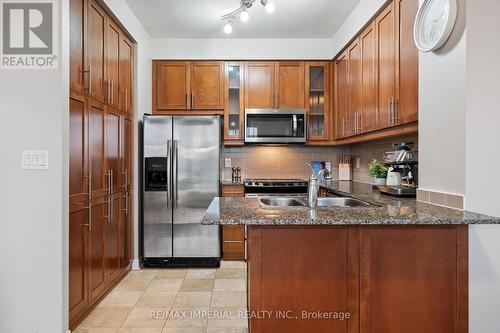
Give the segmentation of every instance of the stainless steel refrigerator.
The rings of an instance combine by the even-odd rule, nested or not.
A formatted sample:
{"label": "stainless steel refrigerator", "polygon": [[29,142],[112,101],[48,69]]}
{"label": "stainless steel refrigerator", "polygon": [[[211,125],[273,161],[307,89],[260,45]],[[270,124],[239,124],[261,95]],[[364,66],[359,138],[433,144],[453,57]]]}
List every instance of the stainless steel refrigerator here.
{"label": "stainless steel refrigerator", "polygon": [[143,174],[143,252],[145,266],[183,267],[181,266],[218,267],[220,260],[220,226],[201,225],[200,221],[214,197],[219,197],[221,133],[220,116],[152,116],[146,115],[144,119],[143,130],[143,153],[144,157]]}

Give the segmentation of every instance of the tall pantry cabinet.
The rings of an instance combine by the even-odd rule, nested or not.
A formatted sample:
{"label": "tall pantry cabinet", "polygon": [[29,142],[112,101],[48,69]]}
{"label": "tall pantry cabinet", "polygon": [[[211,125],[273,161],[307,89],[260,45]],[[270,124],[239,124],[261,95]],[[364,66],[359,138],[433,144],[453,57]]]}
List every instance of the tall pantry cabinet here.
{"label": "tall pantry cabinet", "polygon": [[132,256],[132,228],[133,158],[134,117],[133,104],[133,61],[134,45],[127,35],[96,0],[70,0],[70,121],[70,145],[69,200],[70,204],[69,227],[69,313],[70,327],[74,328],[123,276],[129,270]]}

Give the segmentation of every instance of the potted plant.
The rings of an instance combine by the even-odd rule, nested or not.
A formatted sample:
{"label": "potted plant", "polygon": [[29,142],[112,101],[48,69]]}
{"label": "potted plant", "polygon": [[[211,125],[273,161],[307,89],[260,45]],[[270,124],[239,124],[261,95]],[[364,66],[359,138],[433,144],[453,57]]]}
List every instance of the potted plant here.
{"label": "potted plant", "polygon": [[369,164],[369,176],[375,178],[375,184],[378,185],[385,185],[388,171],[388,167],[386,166],[376,159],[373,159]]}

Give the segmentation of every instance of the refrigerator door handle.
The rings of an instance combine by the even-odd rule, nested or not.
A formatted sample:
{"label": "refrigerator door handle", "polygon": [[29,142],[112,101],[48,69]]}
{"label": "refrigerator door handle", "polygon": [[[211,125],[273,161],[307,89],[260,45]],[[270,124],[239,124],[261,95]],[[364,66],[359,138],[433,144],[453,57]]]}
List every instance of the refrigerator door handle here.
{"label": "refrigerator door handle", "polygon": [[[167,140],[167,174],[170,180],[172,179],[171,175],[172,169],[171,162],[172,164],[172,152],[173,154],[172,140]],[[172,186],[172,181],[169,181],[167,187],[167,208],[171,210],[172,202],[172,190],[173,184]]]}
{"label": "refrigerator door handle", "polygon": [[172,193],[173,199],[173,207],[174,209],[178,208],[178,142],[177,140],[173,140],[173,182],[172,180],[173,187],[173,195]]}

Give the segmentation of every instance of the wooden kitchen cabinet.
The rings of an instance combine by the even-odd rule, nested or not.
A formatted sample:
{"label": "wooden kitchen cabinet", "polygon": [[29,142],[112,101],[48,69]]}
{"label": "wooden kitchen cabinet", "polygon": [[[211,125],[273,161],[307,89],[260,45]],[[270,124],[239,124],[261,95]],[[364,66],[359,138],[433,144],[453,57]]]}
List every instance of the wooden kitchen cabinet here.
{"label": "wooden kitchen cabinet", "polygon": [[211,110],[223,109],[224,97],[224,63],[220,61],[197,61],[191,63],[191,109],[196,110],[202,110],[206,109]]}
{"label": "wooden kitchen cabinet", "polygon": [[[468,332],[468,227],[464,225],[455,226],[447,225],[321,226],[267,226],[249,225],[248,230],[248,305],[251,312],[270,311],[275,315],[278,310],[291,311],[288,317],[278,318],[274,315],[262,318],[250,318],[250,329],[252,333],[295,332],[399,333],[464,333]],[[313,320],[302,316],[304,311],[309,313],[322,312],[349,312],[350,318],[343,320],[327,318]]]}
{"label": "wooden kitchen cabinet", "polygon": [[153,76],[154,92],[157,93],[153,97],[157,110],[187,110],[191,108],[190,93],[190,63],[186,61],[156,61],[155,66],[156,70]]}
{"label": "wooden kitchen cabinet", "polygon": [[105,40],[107,15],[100,5],[94,0],[89,0],[88,4],[87,37],[85,48],[87,56],[86,76],[88,81],[87,88],[87,92],[90,97],[100,102],[106,102],[107,95],[105,81],[106,74],[105,69]]}
{"label": "wooden kitchen cabinet", "polygon": [[305,82],[306,86],[305,91],[306,110],[308,118],[308,141],[326,141],[330,140],[330,135],[331,131],[330,127],[331,123],[330,104],[330,70],[329,62],[305,62]]}
{"label": "wooden kitchen cabinet", "polygon": [[348,96],[347,119],[349,119],[349,125],[347,132],[351,135],[356,135],[361,133],[362,103],[362,59],[361,45],[358,37],[356,38],[348,48],[347,52],[348,60]]}
{"label": "wooden kitchen cabinet", "polygon": [[418,50],[414,42],[413,33],[414,22],[418,11],[419,5],[418,1],[414,0],[397,0],[397,14],[399,21],[398,39],[399,43],[399,95],[395,107],[395,118],[397,124],[404,124],[416,121],[418,120],[418,100],[419,82],[418,78],[419,58]]}
{"label": "wooden kitchen cabinet", "polygon": [[[122,219],[125,207],[130,212],[133,208],[131,202],[124,200],[125,194],[129,197],[133,196],[132,152],[134,127],[133,94],[133,63],[134,44],[120,26],[95,0],[71,0],[70,5],[70,76],[69,125],[70,129],[69,202],[69,326],[73,329],[85,316],[116,284],[130,268],[131,248],[131,216],[128,212],[128,220]],[[113,182],[109,182],[109,169],[113,170]],[[130,170],[125,176],[123,168]],[[114,194],[109,193],[112,187]]]}
{"label": "wooden kitchen cabinet", "polygon": [[[245,226],[241,225],[226,225],[222,227],[222,245],[223,259],[229,261],[241,261],[245,260],[246,245],[245,232]],[[244,189],[243,185],[222,185],[222,197],[244,197]]]}
{"label": "wooden kitchen cabinet", "polygon": [[245,93],[245,108],[263,108],[270,109],[275,108],[276,104],[275,93],[275,62],[247,62],[245,66],[245,85],[244,89]]}
{"label": "wooden kitchen cabinet", "polygon": [[194,110],[205,111],[222,110],[224,107],[224,69],[223,62],[219,61],[154,61],[153,80],[153,98],[154,106],[153,114],[158,113],[165,114],[171,111],[181,111]]}
{"label": "wooden kitchen cabinet", "polygon": [[120,108],[119,99],[119,60],[120,62],[119,56],[121,35],[120,30],[116,24],[111,19],[107,18],[106,20],[105,51],[105,75],[106,97],[106,103],[115,108]]}
{"label": "wooden kitchen cabinet", "polygon": [[[356,38],[335,60],[335,67],[336,73],[334,85],[336,130],[335,137],[341,143],[351,143],[371,140],[414,132],[418,130],[416,123],[418,119],[418,53],[413,40],[413,25],[418,9],[418,0],[393,0],[374,18]],[[346,87],[346,75],[348,78]]]}
{"label": "wooden kitchen cabinet", "polygon": [[247,62],[245,74],[245,108],[269,108],[305,109],[305,71],[303,62],[295,61],[258,62]]}
{"label": "wooden kitchen cabinet", "polygon": [[360,262],[360,333],[390,333],[394,332],[421,333],[438,333],[449,332],[464,333],[468,331],[467,325],[468,309],[467,226],[368,226],[360,228]]}
{"label": "wooden kitchen cabinet", "polygon": [[225,95],[224,120],[224,145],[243,145],[244,135],[244,62],[227,62],[225,65]]}
{"label": "wooden kitchen cabinet", "polygon": [[349,133],[348,129],[349,127],[348,101],[349,97],[349,89],[348,56],[347,52],[343,52],[335,61],[335,81],[334,79],[335,89],[334,97],[335,105],[334,109],[335,115],[336,131],[335,135],[336,139],[341,139],[347,137]]}
{"label": "wooden kitchen cabinet", "polygon": [[305,76],[304,63],[299,61],[278,61],[275,65],[276,70],[274,95],[275,97],[275,107],[285,109],[305,109]]}
{"label": "wooden kitchen cabinet", "polygon": [[377,72],[377,93],[378,107],[377,128],[383,128],[395,125],[395,118],[393,112],[393,108],[397,99],[397,41],[396,10],[395,2],[394,1],[389,4],[375,20],[375,24],[377,33],[377,59],[378,63]]}
{"label": "wooden kitchen cabinet", "polygon": [[371,23],[360,35],[361,59],[361,87],[360,87],[362,94],[360,117],[360,127],[361,133],[371,132],[377,128],[377,98],[376,94],[377,78],[377,56],[376,33],[375,24]]}
{"label": "wooden kitchen cabinet", "polygon": [[[324,332],[353,333],[359,332],[358,311],[359,304],[358,283],[358,229],[349,227],[317,226],[249,226],[248,235],[248,302],[250,311],[272,311],[270,318],[250,318],[250,332],[257,333],[288,332],[293,333],[311,332],[320,333]],[[350,318],[342,320],[328,319],[314,319],[302,317],[303,311],[310,313],[321,312],[350,312]],[[288,318],[277,318],[278,311],[291,311]]]}
{"label": "wooden kitchen cabinet", "polygon": [[132,114],[132,110],[133,98],[132,94],[133,72],[133,43],[127,37],[122,34],[120,37],[119,56],[119,90],[118,94],[119,106],[120,110],[121,110],[128,114]]}
{"label": "wooden kitchen cabinet", "polygon": [[70,0],[70,16],[71,26],[69,43],[70,41],[70,63],[69,67],[70,77],[70,91],[77,93],[84,93],[86,86],[83,80],[87,77],[84,74],[85,58],[84,48],[85,34],[85,21],[87,16],[86,1],[82,0]]}

